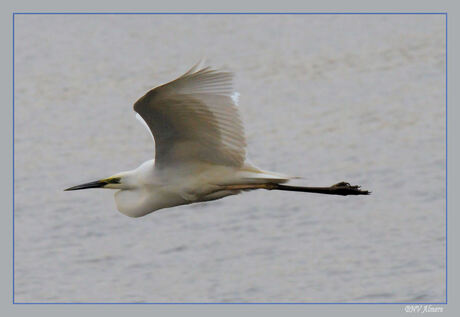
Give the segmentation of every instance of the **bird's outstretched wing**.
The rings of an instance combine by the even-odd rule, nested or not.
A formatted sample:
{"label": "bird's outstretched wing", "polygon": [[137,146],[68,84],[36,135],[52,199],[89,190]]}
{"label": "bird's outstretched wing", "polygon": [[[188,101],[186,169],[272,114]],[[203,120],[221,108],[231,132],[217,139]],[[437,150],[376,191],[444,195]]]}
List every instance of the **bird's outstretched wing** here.
{"label": "bird's outstretched wing", "polygon": [[192,162],[205,162],[213,164],[239,167],[243,165],[246,153],[245,149],[246,145],[243,126],[235,103],[234,92],[232,84],[233,74],[229,72],[214,70],[209,67],[199,69],[196,65],[186,73],[174,81],[150,90],[134,104],[134,109],[144,120],[150,129],[155,139],[155,164],[158,169]]}

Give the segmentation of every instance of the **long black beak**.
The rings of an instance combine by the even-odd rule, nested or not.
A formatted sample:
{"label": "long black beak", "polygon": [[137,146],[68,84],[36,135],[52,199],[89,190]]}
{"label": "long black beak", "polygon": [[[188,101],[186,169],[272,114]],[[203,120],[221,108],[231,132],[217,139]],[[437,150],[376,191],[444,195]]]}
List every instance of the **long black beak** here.
{"label": "long black beak", "polygon": [[109,182],[104,180],[99,180],[97,181],[91,182],[75,186],[65,189],[64,191],[78,190],[92,188],[99,188],[103,187],[108,184],[109,184]]}

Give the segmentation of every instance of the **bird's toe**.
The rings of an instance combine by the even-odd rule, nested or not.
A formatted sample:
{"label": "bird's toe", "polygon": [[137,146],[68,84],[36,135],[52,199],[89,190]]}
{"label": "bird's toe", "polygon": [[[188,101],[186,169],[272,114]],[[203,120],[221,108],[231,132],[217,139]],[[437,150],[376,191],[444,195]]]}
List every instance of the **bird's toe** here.
{"label": "bird's toe", "polygon": [[342,181],[343,182],[340,182],[336,184],[335,184],[331,187],[349,187],[351,186],[350,183]]}

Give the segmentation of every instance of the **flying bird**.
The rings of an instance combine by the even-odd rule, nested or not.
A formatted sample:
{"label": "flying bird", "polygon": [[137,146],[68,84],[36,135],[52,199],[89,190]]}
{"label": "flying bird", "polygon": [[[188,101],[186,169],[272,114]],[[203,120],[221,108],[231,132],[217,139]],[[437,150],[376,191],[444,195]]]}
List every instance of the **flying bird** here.
{"label": "flying bird", "polygon": [[145,162],[135,169],[118,173],[110,177],[68,188],[66,191],[94,188],[115,189],[115,203],[120,212],[131,217],[140,217],[160,209],[199,202],[214,200],[252,190],[261,189],[305,192],[338,195],[369,195],[369,191],[360,189],[360,186],[353,186],[346,182],[341,182],[329,187],[307,187],[282,185],[294,177],[278,173],[262,170],[250,163],[246,157],[246,143],[243,125],[237,107],[238,94],[233,87],[233,73],[196,65],[187,72],[175,80],[149,91],[133,104],[136,115],[148,128],[154,138],[155,148],[155,158]]}

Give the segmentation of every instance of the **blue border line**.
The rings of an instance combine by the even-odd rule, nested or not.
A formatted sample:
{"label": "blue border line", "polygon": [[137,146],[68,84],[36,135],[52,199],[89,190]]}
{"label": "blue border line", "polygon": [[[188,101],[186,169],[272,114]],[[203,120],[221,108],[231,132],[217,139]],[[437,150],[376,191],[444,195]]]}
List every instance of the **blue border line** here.
{"label": "blue border line", "polygon": [[66,14],[77,15],[81,14],[86,15],[157,15],[446,15],[448,12],[16,12],[13,14],[34,15],[57,15]]}
{"label": "blue border line", "polygon": [[446,246],[445,245],[446,260],[445,264],[446,270],[446,279],[445,283],[446,293],[446,304],[448,301],[448,220],[447,222],[448,216],[448,157],[448,119],[447,121],[448,115],[448,66],[448,17],[446,12],[445,19],[445,44],[446,42],[445,69],[446,74],[445,83],[445,93],[446,113],[445,144],[445,170],[446,192],[446,207],[445,224]]}
{"label": "blue border line", "polygon": [[445,302],[425,302],[427,303],[419,302],[394,302],[396,303],[378,302],[371,303],[365,302],[350,302],[346,303],[326,302],[315,302],[311,303],[305,302],[237,302],[222,303],[218,302],[214,303],[204,302],[169,302],[171,303],[163,302],[74,302],[18,302],[14,304],[29,305],[409,305],[445,305]]}
{"label": "blue border line", "polygon": [[12,147],[13,151],[12,156],[13,161],[12,164],[13,169],[12,173],[13,177],[12,191],[13,199],[13,221],[12,219],[13,227],[12,233],[13,243],[13,263],[12,261],[13,267],[13,290],[12,299],[14,304],[15,298],[15,213],[14,215],[15,207],[15,141],[14,143],[15,137],[15,93],[14,95],[15,89],[15,16],[13,13],[12,20],[13,27],[12,34],[12,54],[13,52],[12,61],[12,105],[12,118],[13,122],[12,127]]}
{"label": "blue border line", "polygon": [[[13,151],[13,186],[12,190],[13,196],[13,264],[12,303],[20,305],[447,305],[448,293],[447,280],[448,272],[448,246],[447,248],[448,240],[447,236],[448,224],[447,220],[448,214],[447,186],[448,184],[447,161],[448,147],[447,136],[448,86],[447,52],[448,44],[448,33],[447,12],[13,12],[12,17],[12,43],[13,49],[12,64],[12,82],[13,98],[12,103],[13,109],[12,114],[13,124],[12,139]],[[446,49],[445,58],[446,75],[445,82],[446,86],[445,90],[446,96],[446,118],[445,157],[446,167],[445,171],[446,185],[446,257],[446,298],[445,302],[428,302],[424,303],[418,302],[349,302],[345,303],[335,302],[318,302],[314,303],[302,302],[265,302],[241,303],[235,302],[230,303],[188,302],[173,302],[169,303],[161,302],[61,302],[15,302],[15,205],[15,193],[14,188],[15,166],[15,149],[14,145],[15,127],[15,62],[15,15],[445,15],[446,19],[445,23]]]}

